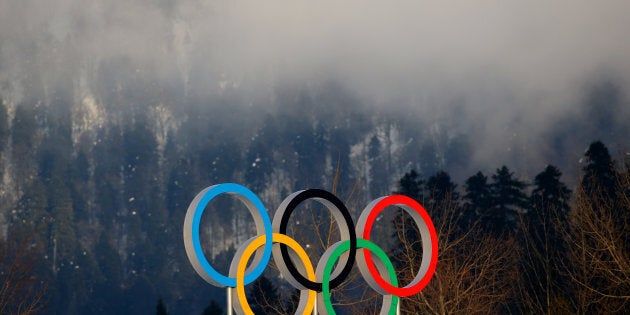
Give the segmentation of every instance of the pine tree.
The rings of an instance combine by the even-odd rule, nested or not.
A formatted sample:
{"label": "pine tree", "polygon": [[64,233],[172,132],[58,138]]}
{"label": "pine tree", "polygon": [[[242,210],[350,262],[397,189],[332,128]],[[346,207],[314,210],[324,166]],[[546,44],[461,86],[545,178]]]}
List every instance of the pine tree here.
{"label": "pine tree", "polygon": [[398,191],[395,193],[404,195],[419,201],[423,201],[423,193],[422,193],[424,181],[418,177],[420,176],[414,169],[409,172],[404,174],[402,178],[399,180]]}
{"label": "pine tree", "polygon": [[459,199],[459,195],[456,191],[456,185],[452,181],[449,174],[444,171],[439,171],[427,180],[426,185],[427,197],[425,201],[427,207],[431,211],[438,211],[445,206],[456,206]]}
{"label": "pine tree", "polygon": [[[630,189],[627,184],[629,178],[623,174],[625,165],[627,173],[628,160],[624,161],[618,173],[615,167],[615,162],[611,157],[607,148],[601,141],[592,142],[585,153],[586,165],[582,168],[583,176],[580,187],[585,197],[589,198],[595,209],[605,208],[610,207],[612,216],[615,221],[624,222],[630,226],[630,212],[627,208],[627,203],[623,203],[630,195]],[[626,233],[625,238],[630,241],[630,233]],[[630,242],[627,242],[627,247],[630,248]]]}
{"label": "pine tree", "polygon": [[616,192],[616,174],[613,161],[606,146],[600,141],[592,142],[585,154],[586,164],[583,168],[583,172],[584,172],[581,184],[582,187],[588,195],[600,194],[601,193],[604,198],[613,197]]}
{"label": "pine tree", "polygon": [[493,207],[486,222],[486,226],[497,235],[515,230],[517,221],[517,214],[522,212],[528,207],[528,198],[524,192],[524,190],[527,184],[512,177],[514,174],[505,166],[501,166],[492,177],[493,181],[491,185],[491,189],[493,201],[492,203]]}
{"label": "pine tree", "polygon": [[528,214],[532,214],[545,215],[545,209],[553,209],[560,212],[562,215],[569,211],[569,206],[568,202],[572,191],[567,188],[565,184],[560,181],[560,176],[563,174],[554,166],[548,165],[543,172],[540,173],[535,177],[534,182],[535,187],[533,190],[530,198],[532,207]]}
{"label": "pine tree", "polygon": [[572,192],[560,180],[561,173],[555,166],[549,165],[535,177],[533,190],[530,198],[531,206],[525,217],[523,231],[519,238],[522,250],[520,265],[524,288],[528,295],[542,309],[549,313],[557,313],[559,305],[559,301],[566,298],[565,277],[561,274],[560,269],[566,256],[566,250],[562,236],[562,229],[558,227],[565,224],[569,209],[568,201]]}
{"label": "pine tree", "polygon": [[462,229],[467,230],[481,218],[487,216],[491,210],[492,204],[492,196],[491,187],[488,183],[488,178],[480,171],[468,178],[465,182],[465,189],[466,193],[463,197],[465,201],[464,206],[464,212],[462,221]]}

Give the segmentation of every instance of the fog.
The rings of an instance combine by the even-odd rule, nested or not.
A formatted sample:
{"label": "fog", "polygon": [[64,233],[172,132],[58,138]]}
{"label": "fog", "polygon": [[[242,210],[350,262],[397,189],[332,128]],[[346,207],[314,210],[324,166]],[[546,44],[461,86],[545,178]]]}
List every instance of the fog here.
{"label": "fog", "polygon": [[[269,104],[278,89],[288,85],[308,88],[332,80],[367,104],[406,112],[411,111],[426,123],[438,122],[456,132],[470,135],[476,149],[471,157],[473,167],[481,168],[489,162],[510,164],[515,157],[523,170],[537,169],[558,154],[548,138],[557,132],[558,122],[574,116],[584,120],[584,105],[592,88],[610,81],[619,93],[613,122],[626,126],[630,111],[626,94],[630,77],[629,2],[624,0],[585,1],[499,0],[458,1],[294,0],[253,1],[237,0],[113,0],[107,1],[85,0],[0,0],[0,95],[17,104],[35,94],[45,97],[53,90],[74,87],[78,94],[94,93],[101,88],[98,78],[105,76],[114,81],[130,66],[146,80],[201,98],[233,89],[254,104]],[[569,142],[580,148],[577,152],[567,152],[573,163],[592,139],[576,130],[574,135],[580,138]],[[125,60],[126,67],[107,69],[112,60]],[[604,141],[618,142],[616,137]]]}

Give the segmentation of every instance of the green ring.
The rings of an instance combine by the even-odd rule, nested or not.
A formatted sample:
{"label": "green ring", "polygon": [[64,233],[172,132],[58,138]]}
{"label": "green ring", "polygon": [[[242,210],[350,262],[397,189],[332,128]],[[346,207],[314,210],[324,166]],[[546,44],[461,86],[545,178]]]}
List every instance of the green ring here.
{"label": "green ring", "polygon": [[[331,254],[325,266],[322,279],[322,296],[324,301],[324,305],[329,315],[330,314],[336,314],[331,302],[330,288],[329,282],[334,265],[341,255],[350,249],[350,241],[346,240],[339,245]],[[368,240],[357,238],[357,248],[363,248],[367,249],[373,253],[382,261],[386,268],[390,278],[391,284],[398,287],[398,283],[394,267],[386,253],[376,244]],[[392,302],[388,314],[395,315],[397,307],[399,301],[399,297],[394,295],[392,298]]]}

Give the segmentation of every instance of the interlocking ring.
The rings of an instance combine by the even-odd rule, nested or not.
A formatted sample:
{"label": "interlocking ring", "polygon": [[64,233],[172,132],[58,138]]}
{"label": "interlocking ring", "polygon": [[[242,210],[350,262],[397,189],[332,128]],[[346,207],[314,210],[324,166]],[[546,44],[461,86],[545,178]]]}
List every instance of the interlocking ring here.
{"label": "interlocking ring", "polygon": [[[235,274],[237,282],[236,288],[237,292],[236,296],[233,296],[233,303],[238,314],[254,314],[249,305],[246,298],[245,291],[244,276],[247,262],[255,250],[266,244],[266,235],[261,235],[256,237],[251,238],[243,244],[235,254],[230,269],[230,275]],[[315,281],[315,274],[309,258],[304,249],[293,239],[284,234],[273,233],[272,239],[274,243],[278,243],[290,247],[296,253],[297,257],[291,256],[300,261],[301,261],[307,275],[307,279]],[[310,314],[314,307],[316,296],[316,292],[301,287],[299,303],[295,314]]]}
{"label": "interlocking ring", "polygon": [[[186,215],[184,223],[184,242],[187,255],[195,271],[205,280],[211,284],[221,287],[236,287],[236,279],[233,277],[228,277],[221,274],[211,266],[204,254],[201,246],[199,228],[203,211],[210,201],[221,194],[226,193],[233,195],[244,203],[254,218],[258,235],[272,235],[271,221],[261,200],[252,191],[241,185],[230,183],[222,184],[211,186],[201,191],[193,200],[189,206]],[[253,270],[249,273],[245,275],[244,280],[246,285],[252,282],[262,274],[266,267],[270,259],[272,251],[272,238],[267,236],[264,248],[264,252],[260,255],[258,251],[252,265]]]}
{"label": "interlocking ring", "polygon": [[[282,234],[286,233],[288,222],[291,215],[295,208],[302,202],[309,199],[315,200],[321,203],[327,208],[331,210],[336,222],[339,224],[339,229],[342,240],[349,240],[350,248],[349,255],[341,258],[338,264],[344,268],[337,268],[330,283],[330,287],[334,289],[341,284],[349,274],[355,261],[357,237],[353,228],[353,222],[349,212],[343,203],[334,195],[327,191],[319,189],[310,189],[296,192],[287,197],[279,206],[274,216],[272,226],[274,232]],[[274,261],[283,262],[277,265],[283,275],[287,277],[288,281],[295,282],[304,287],[318,292],[322,292],[322,283],[316,283],[305,278],[297,270],[289,257],[287,248],[283,243],[280,247],[273,250]],[[341,224],[345,222],[345,226]]]}
{"label": "interlocking ring", "polygon": [[[329,285],[332,268],[342,254],[351,250],[350,242],[348,241],[334,243],[322,256],[318,264],[316,272],[317,278],[321,279],[323,287],[322,294],[318,295],[318,311],[327,314],[335,314],[330,298],[330,289]],[[362,239],[357,239],[357,247],[366,249],[377,255],[379,272],[388,274],[392,285],[397,286],[398,282],[394,268],[386,253],[376,244],[368,240]],[[396,314],[397,305],[399,300],[398,296],[393,295],[383,294],[383,300],[380,314],[387,314],[391,315]],[[381,290],[373,283],[367,282],[377,292]]]}
{"label": "interlocking ring", "polygon": [[[435,271],[438,253],[437,235],[432,221],[423,207],[413,199],[398,194],[379,198],[369,203],[360,216],[355,229],[350,213],[344,204],[332,193],[319,189],[297,191],[286,198],[277,209],[272,222],[259,198],[247,188],[237,184],[228,183],[207,187],[195,197],[188,208],[184,224],[184,240],[186,252],[195,271],[206,281],[216,286],[236,288],[237,294],[233,298],[237,314],[252,314],[246,299],[244,287],[259,277],[267,266],[272,254],[281,274],[293,286],[301,291],[297,313],[310,313],[314,306],[316,292],[321,292],[318,297],[317,309],[323,313],[334,313],[330,298],[330,290],[340,285],[347,277],[356,261],[362,276],[371,288],[383,295],[381,314],[395,313],[398,297],[408,296],[419,293],[430,281]],[[222,275],[211,266],[203,253],[199,237],[199,226],[204,209],[212,199],[223,193],[232,194],[245,204],[254,218],[258,235],[250,239],[239,247],[232,261],[228,276]],[[418,272],[412,281],[404,287],[399,287],[394,267],[384,251],[370,240],[373,225],[378,215],[389,206],[398,206],[410,215],[419,229],[422,242],[422,261]],[[310,199],[317,201],[330,210],[339,227],[341,239],[326,250],[317,264],[317,270],[313,272],[313,266],[304,249],[293,239],[285,234],[291,214],[300,203]],[[252,255],[255,255],[249,268],[247,263]],[[382,276],[387,274],[389,282]],[[294,262],[300,262],[297,267]]]}
{"label": "interlocking ring", "polygon": [[377,271],[372,260],[372,256],[368,254],[367,249],[360,251],[357,258],[359,270],[368,283],[377,283],[373,288],[382,288],[385,292],[377,290],[381,294],[389,293],[398,296],[405,297],[419,293],[429,282],[435,270],[437,264],[438,250],[438,241],[434,226],[426,210],[417,202],[411,198],[403,195],[392,195],[379,198],[373,201],[364,209],[359,218],[357,225],[357,233],[364,239],[369,240],[373,224],[378,215],[388,206],[398,206],[410,215],[419,229],[422,242],[422,261],[419,271],[410,284],[402,288],[398,288],[388,283],[383,279]]}

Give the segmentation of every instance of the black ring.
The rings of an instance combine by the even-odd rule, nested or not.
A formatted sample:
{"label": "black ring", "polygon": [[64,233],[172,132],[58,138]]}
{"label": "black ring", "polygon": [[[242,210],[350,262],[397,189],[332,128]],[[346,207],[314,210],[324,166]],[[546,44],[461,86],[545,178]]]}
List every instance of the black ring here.
{"label": "black ring", "polygon": [[[354,264],[357,250],[357,239],[356,232],[354,228],[354,224],[350,214],[343,202],[333,194],[325,190],[319,189],[307,189],[296,194],[286,207],[279,226],[279,233],[286,235],[287,226],[290,217],[295,208],[302,202],[308,199],[323,199],[333,204],[343,216],[348,229],[350,245],[348,260],[339,275],[330,281],[330,289],[338,287],[348,276]],[[297,269],[290,258],[288,247],[283,244],[279,244],[281,249],[282,257],[284,263],[291,274],[300,284],[309,289],[318,292],[322,292],[322,284],[311,281],[303,276]],[[344,231],[340,227],[340,232]],[[334,211],[332,208],[328,210]]]}

